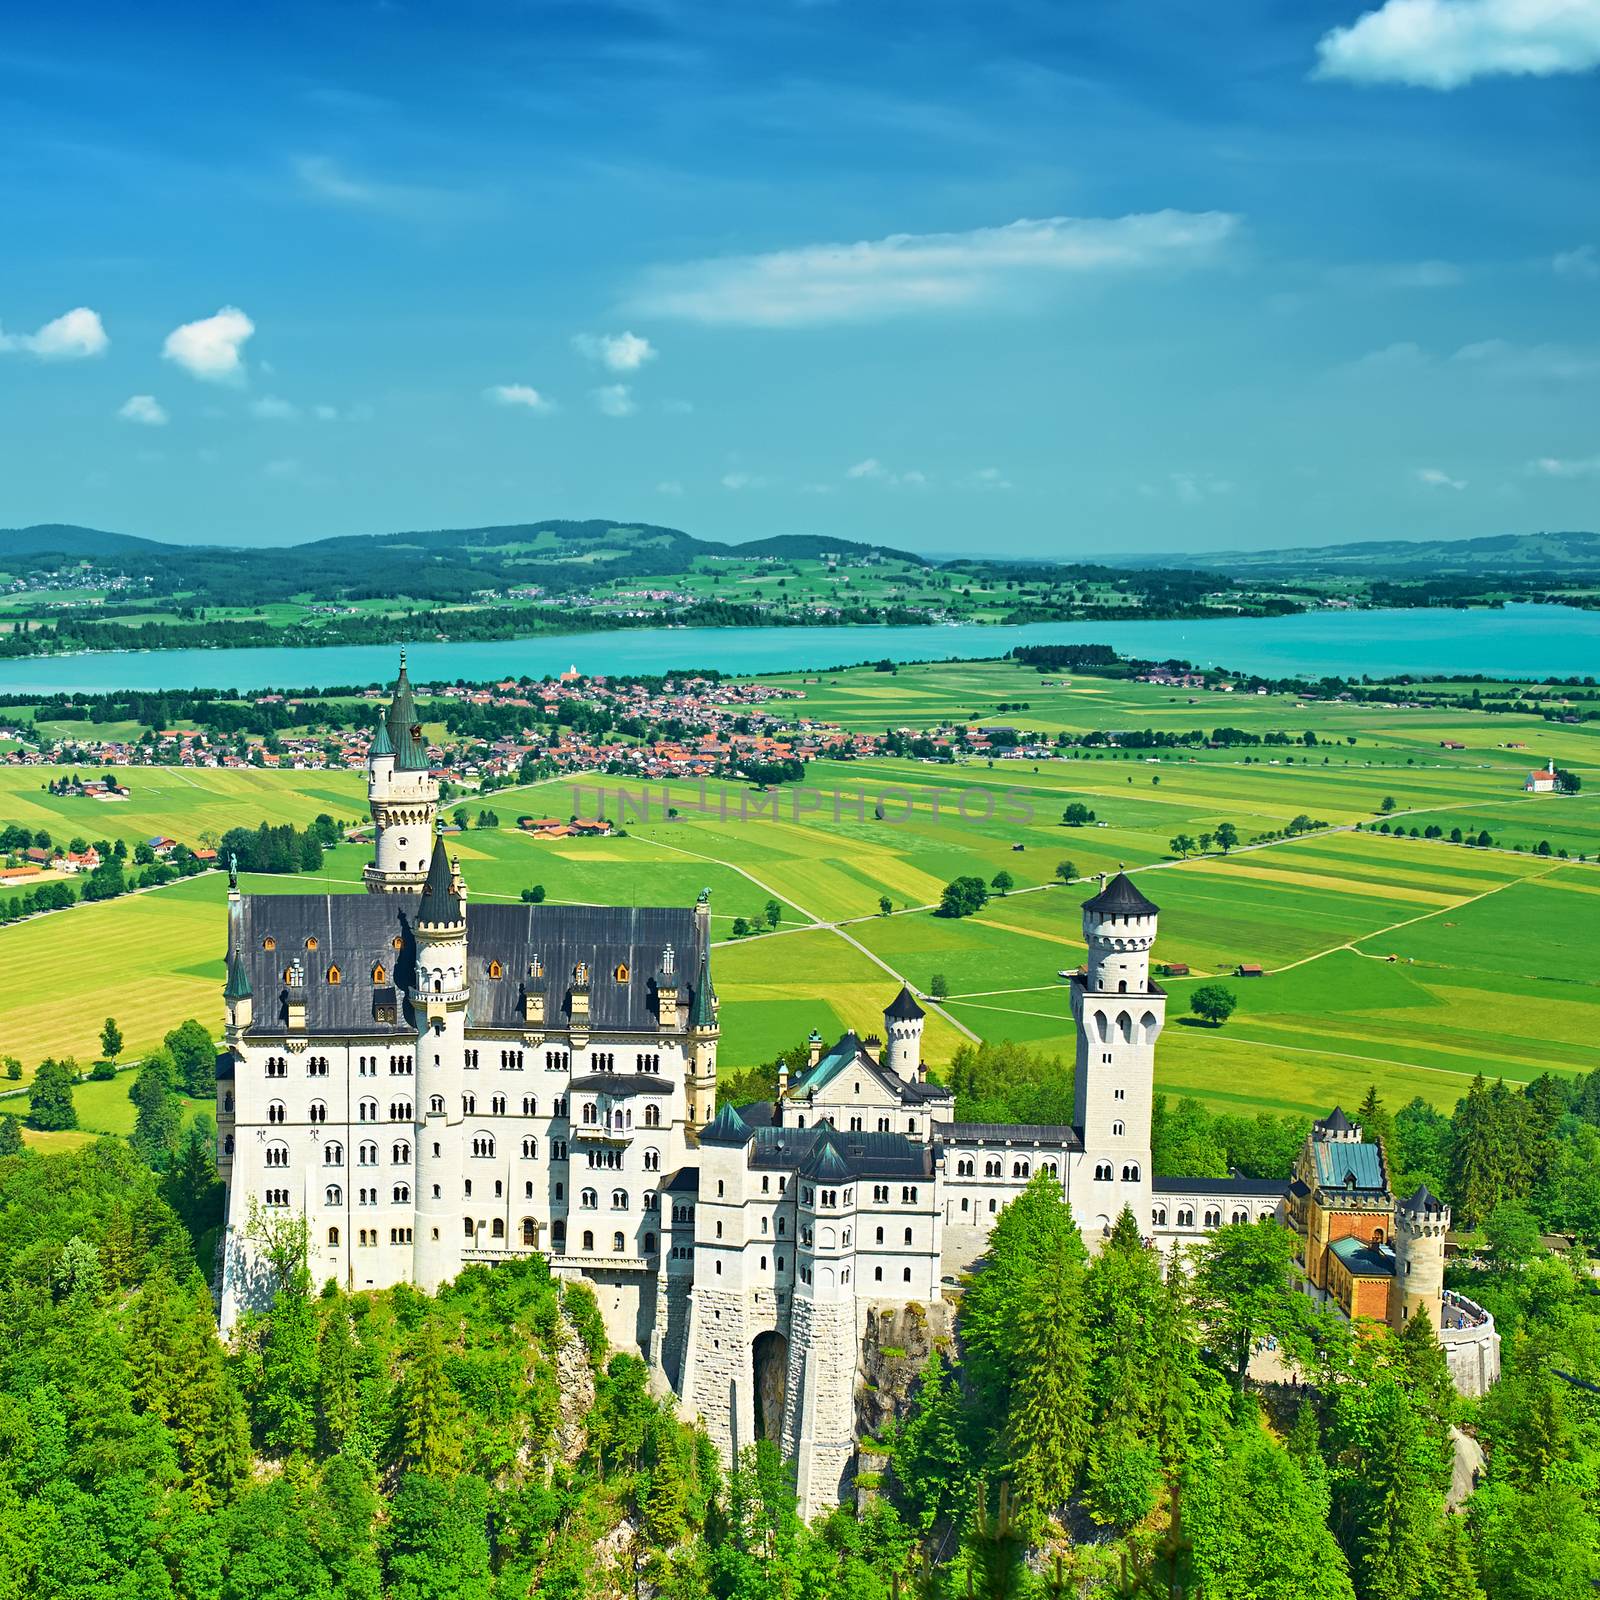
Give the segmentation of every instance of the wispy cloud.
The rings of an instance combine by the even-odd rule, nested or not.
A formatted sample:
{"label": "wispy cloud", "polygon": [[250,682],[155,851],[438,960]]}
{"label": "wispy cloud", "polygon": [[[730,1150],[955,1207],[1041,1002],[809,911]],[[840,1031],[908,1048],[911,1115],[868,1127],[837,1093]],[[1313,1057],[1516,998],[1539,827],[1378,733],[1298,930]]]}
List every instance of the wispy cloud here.
{"label": "wispy cloud", "polygon": [[1381,374],[1389,378],[1405,373],[1451,372],[1459,382],[1464,374],[1481,374],[1499,381],[1568,382],[1586,379],[1600,372],[1600,350],[1556,344],[1520,345],[1504,339],[1493,338],[1462,345],[1450,354],[1436,354],[1411,341],[1401,341],[1364,354],[1339,370],[1354,376]]}
{"label": "wispy cloud", "polygon": [[674,478],[656,483],[655,489],[656,493],[668,496],[677,497],[682,495],[684,491],[682,483]]}
{"label": "wispy cloud", "polygon": [[725,490],[734,491],[765,488],[769,480],[762,476],[742,471],[731,471],[724,474],[720,480],[721,485]]}
{"label": "wispy cloud", "polygon": [[986,466],[971,473],[963,481],[963,486],[984,492],[1006,492],[1013,489],[1013,484],[998,467]]}
{"label": "wispy cloud", "polygon": [[28,353],[44,360],[72,360],[99,356],[109,347],[109,340],[99,314],[88,307],[78,307],[48,322],[32,333],[8,335],[0,328],[0,352],[16,351]]}
{"label": "wispy cloud", "polygon": [[521,383],[493,385],[485,390],[485,396],[496,404],[528,410],[538,414],[550,414],[555,408],[554,402],[535,388]]}
{"label": "wispy cloud", "polygon": [[1445,260],[1429,259],[1420,261],[1358,263],[1330,268],[1328,275],[1331,282],[1340,286],[1376,290],[1428,290],[1459,286],[1466,278],[1459,265]]}
{"label": "wispy cloud", "polygon": [[1585,72],[1600,64],[1600,0],[1388,0],[1350,25],[1330,30],[1319,42],[1314,77],[1368,84],[1393,83],[1450,91],[1487,75],[1548,75]]}
{"label": "wispy cloud", "polygon": [[1559,277],[1581,281],[1600,281],[1600,254],[1594,244],[1584,244],[1573,249],[1559,252],[1552,258],[1551,265],[1553,272]]}
{"label": "wispy cloud", "polygon": [[657,357],[659,353],[647,338],[625,331],[615,335],[578,334],[573,339],[574,348],[587,358],[601,363],[613,372],[634,372]]}
{"label": "wispy cloud", "polygon": [[252,319],[236,307],[227,306],[211,317],[179,326],[168,335],[163,345],[163,355],[198,379],[215,382],[240,382],[245,374],[241,348],[256,332]]}
{"label": "wispy cloud", "polygon": [[1545,476],[1560,479],[1577,479],[1600,475],[1600,454],[1585,458],[1567,458],[1545,457],[1529,465],[1530,469]]}
{"label": "wispy cloud", "polygon": [[1455,478],[1437,467],[1427,467],[1415,470],[1414,476],[1417,482],[1428,488],[1444,488],[1456,491],[1464,490],[1467,486],[1466,480]]}
{"label": "wispy cloud", "polygon": [[120,419],[141,425],[155,427],[165,426],[169,420],[168,413],[153,395],[137,394],[129,397],[119,409],[117,414]]}
{"label": "wispy cloud", "polygon": [[265,396],[251,402],[249,408],[251,414],[258,419],[273,421],[298,421],[301,413],[298,406],[286,400],[273,396]]}
{"label": "wispy cloud", "polygon": [[618,383],[597,388],[590,392],[596,406],[603,415],[613,418],[623,418],[633,415],[637,409],[630,387],[625,384]]}
{"label": "wispy cloud", "polygon": [[1190,471],[1176,471],[1167,473],[1163,481],[1148,481],[1138,485],[1138,494],[1145,499],[1171,499],[1182,505],[1196,506],[1213,499],[1231,494],[1236,486],[1229,480],[1209,473]]}
{"label": "wispy cloud", "polygon": [[330,156],[301,156],[294,161],[294,171],[305,194],[324,204],[414,220],[435,219],[462,212],[473,204],[469,196],[447,188],[414,183],[398,183],[354,174]]}
{"label": "wispy cloud", "polygon": [[1120,217],[1023,219],[1004,226],[949,233],[892,235],[878,240],[813,245],[765,254],[715,258],[656,268],[645,281],[633,302],[639,310],[712,324],[788,327],[868,320],[907,313],[944,311],[999,301],[1026,282],[1199,264],[1214,258],[1238,228],[1238,217],[1221,212],[1191,213],[1169,211]]}
{"label": "wispy cloud", "polygon": [[920,470],[891,471],[875,458],[867,458],[848,468],[845,474],[846,478],[855,481],[877,482],[892,488],[904,487],[923,488],[927,486],[927,477]]}

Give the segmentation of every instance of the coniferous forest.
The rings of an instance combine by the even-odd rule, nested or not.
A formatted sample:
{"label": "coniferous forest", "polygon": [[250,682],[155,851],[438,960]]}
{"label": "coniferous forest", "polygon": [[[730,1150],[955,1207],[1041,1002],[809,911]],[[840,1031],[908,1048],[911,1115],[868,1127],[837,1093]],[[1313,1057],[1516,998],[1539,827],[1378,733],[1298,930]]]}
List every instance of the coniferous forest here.
{"label": "coniferous forest", "polygon": [[[208,1282],[222,1213],[208,1117],[182,1132],[176,1088],[194,1074],[162,1050],[135,1077],[136,1131],[61,1155],[23,1149],[16,1120],[0,1120],[0,1600],[352,1600],[661,1595],[689,1600],[902,1596],[1171,1595],[1225,1600],[1578,1600],[1600,1576],[1600,1296],[1583,1245],[1600,1081],[1473,1088],[1450,1118],[1413,1105],[1391,1118],[1374,1092],[1360,1112],[1400,1171],[1450,1193],[1475,1233],[1453,1279],[1493,1311],[1504,1338],[1504,1377],[1481,1402],[1457,1397],[1425,1315],[1399,1336],[1322,1312],[1294,1288],[1294,1236],[1275,1224],[1225,1226],[1179,1268],[1162,1263],[1126,1212],[1102,1248],[1090,1255],[1056,1187],[1041,1177],[1002,1214],[987,1254],[902,1392],[878,1400],[853,1503],[805,1527],[786,1468],[764,1443],[728,1470],[637,1355],[610,1350],[589,1288],[554,1282],[541,1258],[469,1270],[436,1298],[403,1287],[352,1296],[308,1278],[302,1224],[256,1221],[278,1290],[274,1307],[220,1341]],[[1187,1101],[1157,1117],[1157,1142],[1207,1167],[1278,1164],[1294,1130],[1274,1119],[1214,1118]],[[998,1052],[967,1064],[962,1093],[1030,1094],[1027,1059]],[[1245,1373],[1263,1347],[1285,1358],[1280,1382]],[[1581,1237],[1569,1250],[1538,1229],[1563,1220]]]}

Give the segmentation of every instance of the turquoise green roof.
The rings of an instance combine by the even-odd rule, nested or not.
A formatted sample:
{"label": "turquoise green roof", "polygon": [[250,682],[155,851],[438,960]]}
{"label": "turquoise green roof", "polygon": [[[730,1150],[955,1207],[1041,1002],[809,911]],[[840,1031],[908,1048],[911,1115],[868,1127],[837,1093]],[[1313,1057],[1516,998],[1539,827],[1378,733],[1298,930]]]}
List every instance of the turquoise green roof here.
{"label": "turquoise green roof", "polygon": [[430,867],[424,886],[418,913],[418,922],[439,925],[452,925],[462,920],[464,913],[462,902],[455,890],[454,875],[441,838],[436,836]]}
{"label": "turquoise green roof", "polygon": [[1377,1248],[1356,1239],[1346,1237],[1335,1241],[1329,1248],[1353,1276],[1366,1277],[1393,1276],[1394,1268],[1393,1259]]}
{"label": "turquoise green roof", "polygon": [[814,1067],[809,1067],[790,1087],[790,1097],[805,1097],[824,1087],[838,1074],[858,1058],[861,1048],[857,1035],[852,1031],[846,1033],[831,1051],[821,1057]]}
{"label": "turquoise green roof", "polygon": [[230,1002],[250,997],[252,992],[248,974],[237,950],[230,955],[224,998]]}
{"label": "turquoise green roof", "polygon": [[370,747],[369,755],[374,756],[393,756],[394,747],[390,738],[386,719],[380,716]]}
{"label": "turquoise green roof", "polygon": [[700,1131],[699,1143],[741,1145],[747,1143],[751,1135],[751,1129],[731,1104],[725,1104],[718,1112],[713,1121]]}
{"label": "turquoise green roof", "polygon": [[690,1027],[713,1027],[716,1022],[714,1005],[715,995],[710,973],[708,951],[703,951],[698,976],[691,1000],[688,1019]]}
{"label": "turquoise green roof", "polygon": [[1331,1140],[1313,1142],[1317,1182],[1325,1188],[1352,1188],[1356,1190],[1381,1191],[1385,1186],[1380,1149],[1374,1144]]}
{"label": "turquoise green roof", "polygon": [[823,1182],[840,1183],[848,1181],[851,1176],[850,1168],[836,1142],[833,1127],[825,1123],[813,1147],[800,1169],[800,1174],[807,1178]]}

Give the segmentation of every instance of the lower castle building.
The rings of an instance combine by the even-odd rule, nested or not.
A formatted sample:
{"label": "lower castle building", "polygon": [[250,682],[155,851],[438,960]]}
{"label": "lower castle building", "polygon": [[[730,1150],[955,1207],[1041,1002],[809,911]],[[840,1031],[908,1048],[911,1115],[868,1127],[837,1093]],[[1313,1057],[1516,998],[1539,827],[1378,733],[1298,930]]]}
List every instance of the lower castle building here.
{"label": "lower castle building", "polygon": [[1493,1321],[1441,1289],[1445,1214],[1425,1191],[1395,1207],[1381,1154],[1338,1114],[1317,1125],[1292,1182],[1158,1178],[1152,1172],[1153,1063],[1167,998],[1149,972],[1159,910],[1121,873],[1082,906],[1087,963],[1069,982],[1076,1043],[1074,1122],[1052,1127],[958,1123],[950,1090],[928,1081],[921,1057],[924,1011],[905,987],[884,1010],[882,1037],[811,1038],[809,1063],[766,1104],[717,1105],[718,1002],[712,981],[709,894],[690,909],[474,904],[435,831],[439,785],[428,769],[403,658],[393,700],[373,739],[368,778],[375,853],[359,895],[229,895],[226,1050],[219,1062],[219,1169],[228,1189],[220,1306],[224,1328],[268,1297],[263,1220],[304,1218],[312,1277],[355,1291],[409,1282],[431,1291],[471,1264],[542,1252],[557,1275],[591,1282],[614,1344],[639,1348],[729,1457],[757,1438],[774,1440],[794,1463],[803,1513],[835,1503],[847,1487],[855,1450],[857,1367],[868,1315],[934,1303],[982,1253],[998,1212],[1040,1171],[1059,1182],[1091,1246],[1128,1206],[1162,1250],[1178,1250],[1226,1223],[1276,1217],[1299,1231],[1309,1283],[1349,1313],[1394,1320],[1427,1303],[1462,1387],[1476,1392],[1498,1372]]}

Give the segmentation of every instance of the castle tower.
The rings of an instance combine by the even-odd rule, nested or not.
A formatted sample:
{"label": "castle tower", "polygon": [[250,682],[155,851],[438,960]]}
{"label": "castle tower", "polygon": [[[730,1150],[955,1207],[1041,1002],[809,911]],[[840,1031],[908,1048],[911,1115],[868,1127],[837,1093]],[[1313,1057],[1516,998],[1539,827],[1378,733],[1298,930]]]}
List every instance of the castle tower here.
{"label": "castle tower", "polygon": [[709,889],[702,889],[696,907],[696,942],[700,953],[699,966],[690,1001],[688,1016],[689,1081],[687,1087],[688,1118],[692,1127],[700,1128],[713,1119],[716,1107],[717,1042],[719,1037],[718,1002],[711,979],[709,963],[710,932]]}
{"label": "castle tower", "polygon": [[411,998],[417,1030],[414,1085],[415,1107],[413,1283],[430,1292],[456,1275],[462,1261],[463,1146],[467,1138],[463,1100],[464,1038],[468,1001],[465,889],[446,855],[442,840],[436,839],[415,922],[416,976]]}
{"label": "castle tower", "polygon": [[1073,1167],[1069,1197],[1078,1223],[1091,1245],[1106,1234],[1126,1205],[1144,1230],[1150,1226],[1151,1160],[1154,1047],[1164,1022],[1166,995],[1149,977],[1150,952],[1156,936],[1158,908],[1121,872],[1082,907],[1082,927],[1089,952],[1085,970],[1071,978],[1071,1006],[1077,1034],[1074,1120],[1083,1140],[1083,1156]]}
{"label": "castle tower", "polygon": [[855,1399],[859,1346],[854,1279],[855,1180],[831,1126],[825,1125],[798,1172],[799,1267],[794,1288],[782,1442],[782,1455],[795,1463],[800,1514],[808,1519],[842,1500],[846,1473],[855,1452]]}
{"label": "castle tower", "polygon": [[1395,1274],[1389,1309],[1390,1325],[1397,1331],[1421,1308],[1426,1308],[1436,1333],[1443,1325],[1443,1303],[1444,1237],[1450,1225],[1450,1209],[1423,1185],[1396,1205],[1394,1238]]}
{"label": "castle tower", "polygon": [[905,1083],[916,1081],[920,1078],[922,1037],[926,1013],[911,993],[908,986],[902,985],[900,992],[883,1013],[886,1045],[881,1064]]}
{"label": "castle tower", "polygon": [[426,747],[422,740],[403,650],[399,673],[390,706],[375,730],[368,757],[368,800],[374,827],[374,857],[363,873],[368,892],[418,892],[428,871],[427,852],[433,833],[440,787],[429,771]]}

